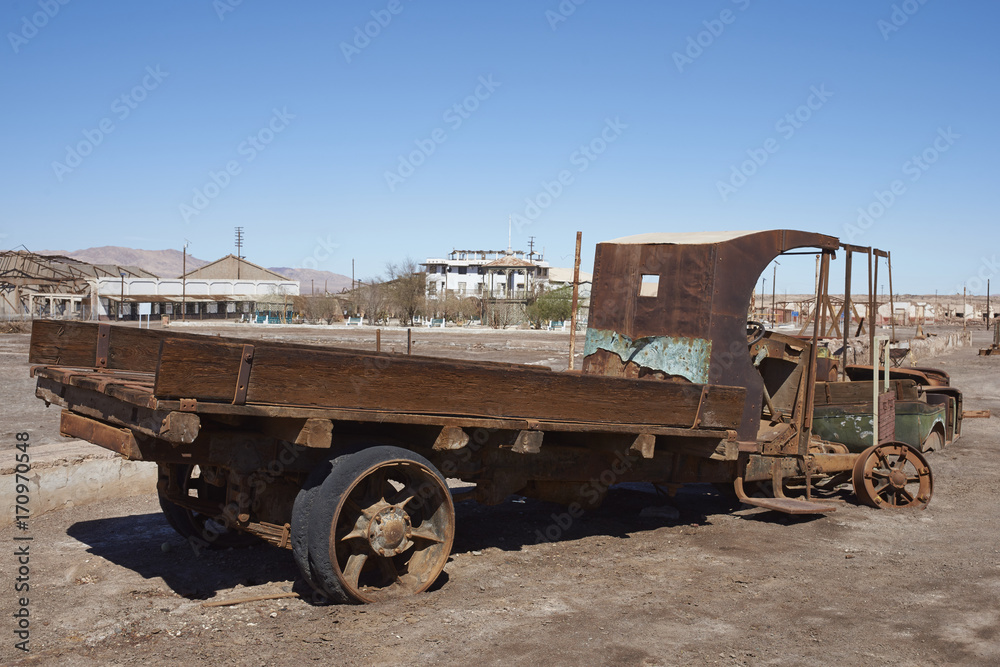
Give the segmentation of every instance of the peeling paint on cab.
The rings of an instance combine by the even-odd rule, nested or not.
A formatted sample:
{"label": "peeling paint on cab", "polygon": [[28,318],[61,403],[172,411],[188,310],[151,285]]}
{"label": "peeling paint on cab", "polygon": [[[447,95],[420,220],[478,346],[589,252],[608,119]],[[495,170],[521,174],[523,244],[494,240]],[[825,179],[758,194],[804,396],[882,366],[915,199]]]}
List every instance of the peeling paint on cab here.
{"label": "peeling paint on cab", "polygon": [[660,336],[653,336],[633,339],[614,331],[591,328],[587,331],[584,355],[588,356],[601,349],[611,352],[620,357],[623,363],[632,362],[642,367],[682,377],[696,384],[708,384],[708,378],[712,344],[710,340],[699,338]]}

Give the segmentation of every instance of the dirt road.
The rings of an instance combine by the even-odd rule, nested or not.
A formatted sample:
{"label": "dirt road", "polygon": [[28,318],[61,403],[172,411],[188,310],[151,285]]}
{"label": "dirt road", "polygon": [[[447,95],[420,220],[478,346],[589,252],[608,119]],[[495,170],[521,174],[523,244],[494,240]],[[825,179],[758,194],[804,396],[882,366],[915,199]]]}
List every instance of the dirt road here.
{"label": "dirt road", "polygon": [[[456,546],[444,575],[432,591],[401,602],[361,606],[316,606],[303,599],[282,599],[211,608],[204,601],[304,590],[289,552],[265,546],[236,551],[195,553],[163,521],[155,497],[70,509],[32,519],[29,531],[1,530],[0,663],[22,665],[172,664],[200,659],[223,665],[273,665],[310,661],[351,665],[447,664],[798,665],[979,665],[1000,663],[1000,459],[997,455],[1000,408],[1000,357],[976,357],[987,336],[978,332],[972,349],[955,350],[927,364],[945,368],[965,394],[967,410],[992,409],[995,418],[966,420],[964,438],[932,458],[935,497],[926,511],[896,513],[844,503],[835,513],[812,519],[737,508],[706,486],[687,487],[669,501],[643,486],[615,487],[600,510],[571,521],[559,506],[514,497],[494,508],[459,502]],[[15,538],[30,535],[30,654],[16,650]],[[566,343],[553,336],[513,337],[509,354],[485,348],[486,358],[527,361],[561,357]],[[477,344],[501,346],[503,340],[484,336]],[[662,508],[657,517],[640,516],[649,507]]]}

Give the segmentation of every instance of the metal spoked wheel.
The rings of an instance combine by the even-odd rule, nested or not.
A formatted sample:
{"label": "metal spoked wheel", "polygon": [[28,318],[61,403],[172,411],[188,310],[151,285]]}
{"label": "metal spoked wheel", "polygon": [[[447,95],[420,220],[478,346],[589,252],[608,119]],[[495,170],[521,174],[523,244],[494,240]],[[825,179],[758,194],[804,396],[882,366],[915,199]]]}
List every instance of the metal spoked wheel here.
{"label": "metal spoked wheel", "polygon": [[431,586],[443,570],[450,553],[454,537],[455,516],[453,502],[444,478],[426,459],[407,450],[379,445],[335,459],[330,473],[312,500],[309,522],[308,545],[309,563],[316,588],[338,602],[374,602],[422,592]]}
{"label": "metal spoked wheel", "polygon": [[931,499],[933,483],[930,467],[923,455],[914,448],[904,443],[894,442],[870,447],[860,454],[853,469],[853,484],[856,495],[860,502],[876,508],[925,508]]}
{"label": "metal spoked wheel", "polygon": [[[228,527],[222,512],[226,499],[226,485],[211,484],[212,477],[199,466],[183,464],[159,464],[158,500],[165,517],[170,526],[193,545],[200,548],[219,549],[242,547],[260,543],[257,537]],[[182,496],[176,502],[168,496],[168,489],[172,481]]]}

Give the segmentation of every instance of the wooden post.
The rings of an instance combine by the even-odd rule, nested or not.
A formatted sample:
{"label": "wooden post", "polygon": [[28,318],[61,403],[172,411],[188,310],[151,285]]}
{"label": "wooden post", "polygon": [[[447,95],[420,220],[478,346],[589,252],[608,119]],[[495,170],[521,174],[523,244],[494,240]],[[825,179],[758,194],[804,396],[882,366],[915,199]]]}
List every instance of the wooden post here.
{"label": "wooden post", "polygon": [[[870,336],[872,343],[872,354],[874,354],[874,339],[875,335],[874,330],[877,324],[877,311],[879,307],[878,296],[878,280],[879,258],[877,252],[873,247],[872,252],[874,256],[874,274],[873,297],[874,311],[872,320],[870,324],[873,330]],[[875,365],[878,363],[876,358],[872,357],[871,363]],[[884,289],[883,296],[884,298]]]}
{"label": "wooden post", "polygon": [[833,317],[832,310],[829,305],[828,289],[829,271],[829,256],[825,252],[822,259],[817,302],[819,309],[818,319],[814,323],[814,331],[818,325],[819,336],[823,337],[827,337],[827,330],[826,321],[827,311],[830,310],[831,318]]}
{"label": "wooden post", "polygon": [[581,254],[582,232],[578,231],[576,237],[576,245],[573,284],[571,311],[571,321],[568,370],[574,370],[576,338],[576,322],[578,311],[579,277],[580,270]]}
{"label": "wooden post", "polygon": [[869,340],[869,363],[873,364],[872,357],[874,346],[874,327],[875,289],[873,279],[873,256],[872,249],[868,248],[868,310],[867,317]]}
{"label": "wooden post", "polygon": [[849,333],[851,328],[851,293],[852,271],[852,249],[846,249],[845,290],[845,301],[843,311],[844,320],[841,377],[844,382],[847,378],[846,376],[847,354]]}
{"label": "wooden post", "polygon": [[407,354],[410,355],[412,351],[412,329],[407,328]]}
{"label": "wooden post", "polygon": [[886,252],[887,265],[889,277],[890,295],[890,301],[891,333],[891,337],[890,342],[895,343],[896,341],[895,330],[894,301],[892,280],[891,259],[891,251]]}
{"label": "wooden post", "polygon": [[[813,412],[815,397],[815,386],[817,378],[817,371],[818,341],[819,335],[818,320],[814,320],[808,363],[806,370],[806,393],[802,416],[802,430],[799,434],[798,453],[803,456],[808,453],[813,421]],[[818,305],[821,301],[820,297],[825,285],[828,281],[828,277],[830,262],[830,256],[825,250],[822,255],[816,298]]]}
{"label": "wooden post", "polygon": [[379,328],[380,329],[376,329],[376,352],[380,352],[381,350],[381,329]]}
{"label": "wooden post", "polygon": [[181,305],[182,315],[181,319],[186,320],[186,251],[187,243],[185,243],[183,247],[182,270],[182,300]]}

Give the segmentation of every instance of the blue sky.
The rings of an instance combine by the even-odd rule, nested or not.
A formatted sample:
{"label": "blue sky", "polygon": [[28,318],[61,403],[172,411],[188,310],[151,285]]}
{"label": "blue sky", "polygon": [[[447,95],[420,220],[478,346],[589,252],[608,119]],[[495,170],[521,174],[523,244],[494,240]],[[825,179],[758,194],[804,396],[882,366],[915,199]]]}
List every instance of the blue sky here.
{"label": "blue sky", "polygon": [[[454,248],[504,248],[512,215],[514,247],[525,248],[531,235],[553,265],[571,266],[576,230],[583,231],[584,269],[592,267],[594,243],[641,232],[786,228],[808,229],[892,251],[896,292],[986,291],[983,279],[999,273],[998,206],[1000,3],[966,0],[807,2],[750,0],[691,2],[544,1],[436,2],[413,0],[278,3],[249,0],[147,1],[17,0],[2,3],[0,65],[4,95],[0,133],[0,248],[75,249],[103,245],[177,249],[189,238],[191,254],[209,260],[233,251],[234,226],[245,227],[247,259],[269,266],[302,266],[350,274],[352,258],[359,278],[379,274],[387,261],[444,255]],[[811,290],[813,262],[807,257],[784,260],[778,274],[778,292]]]}

